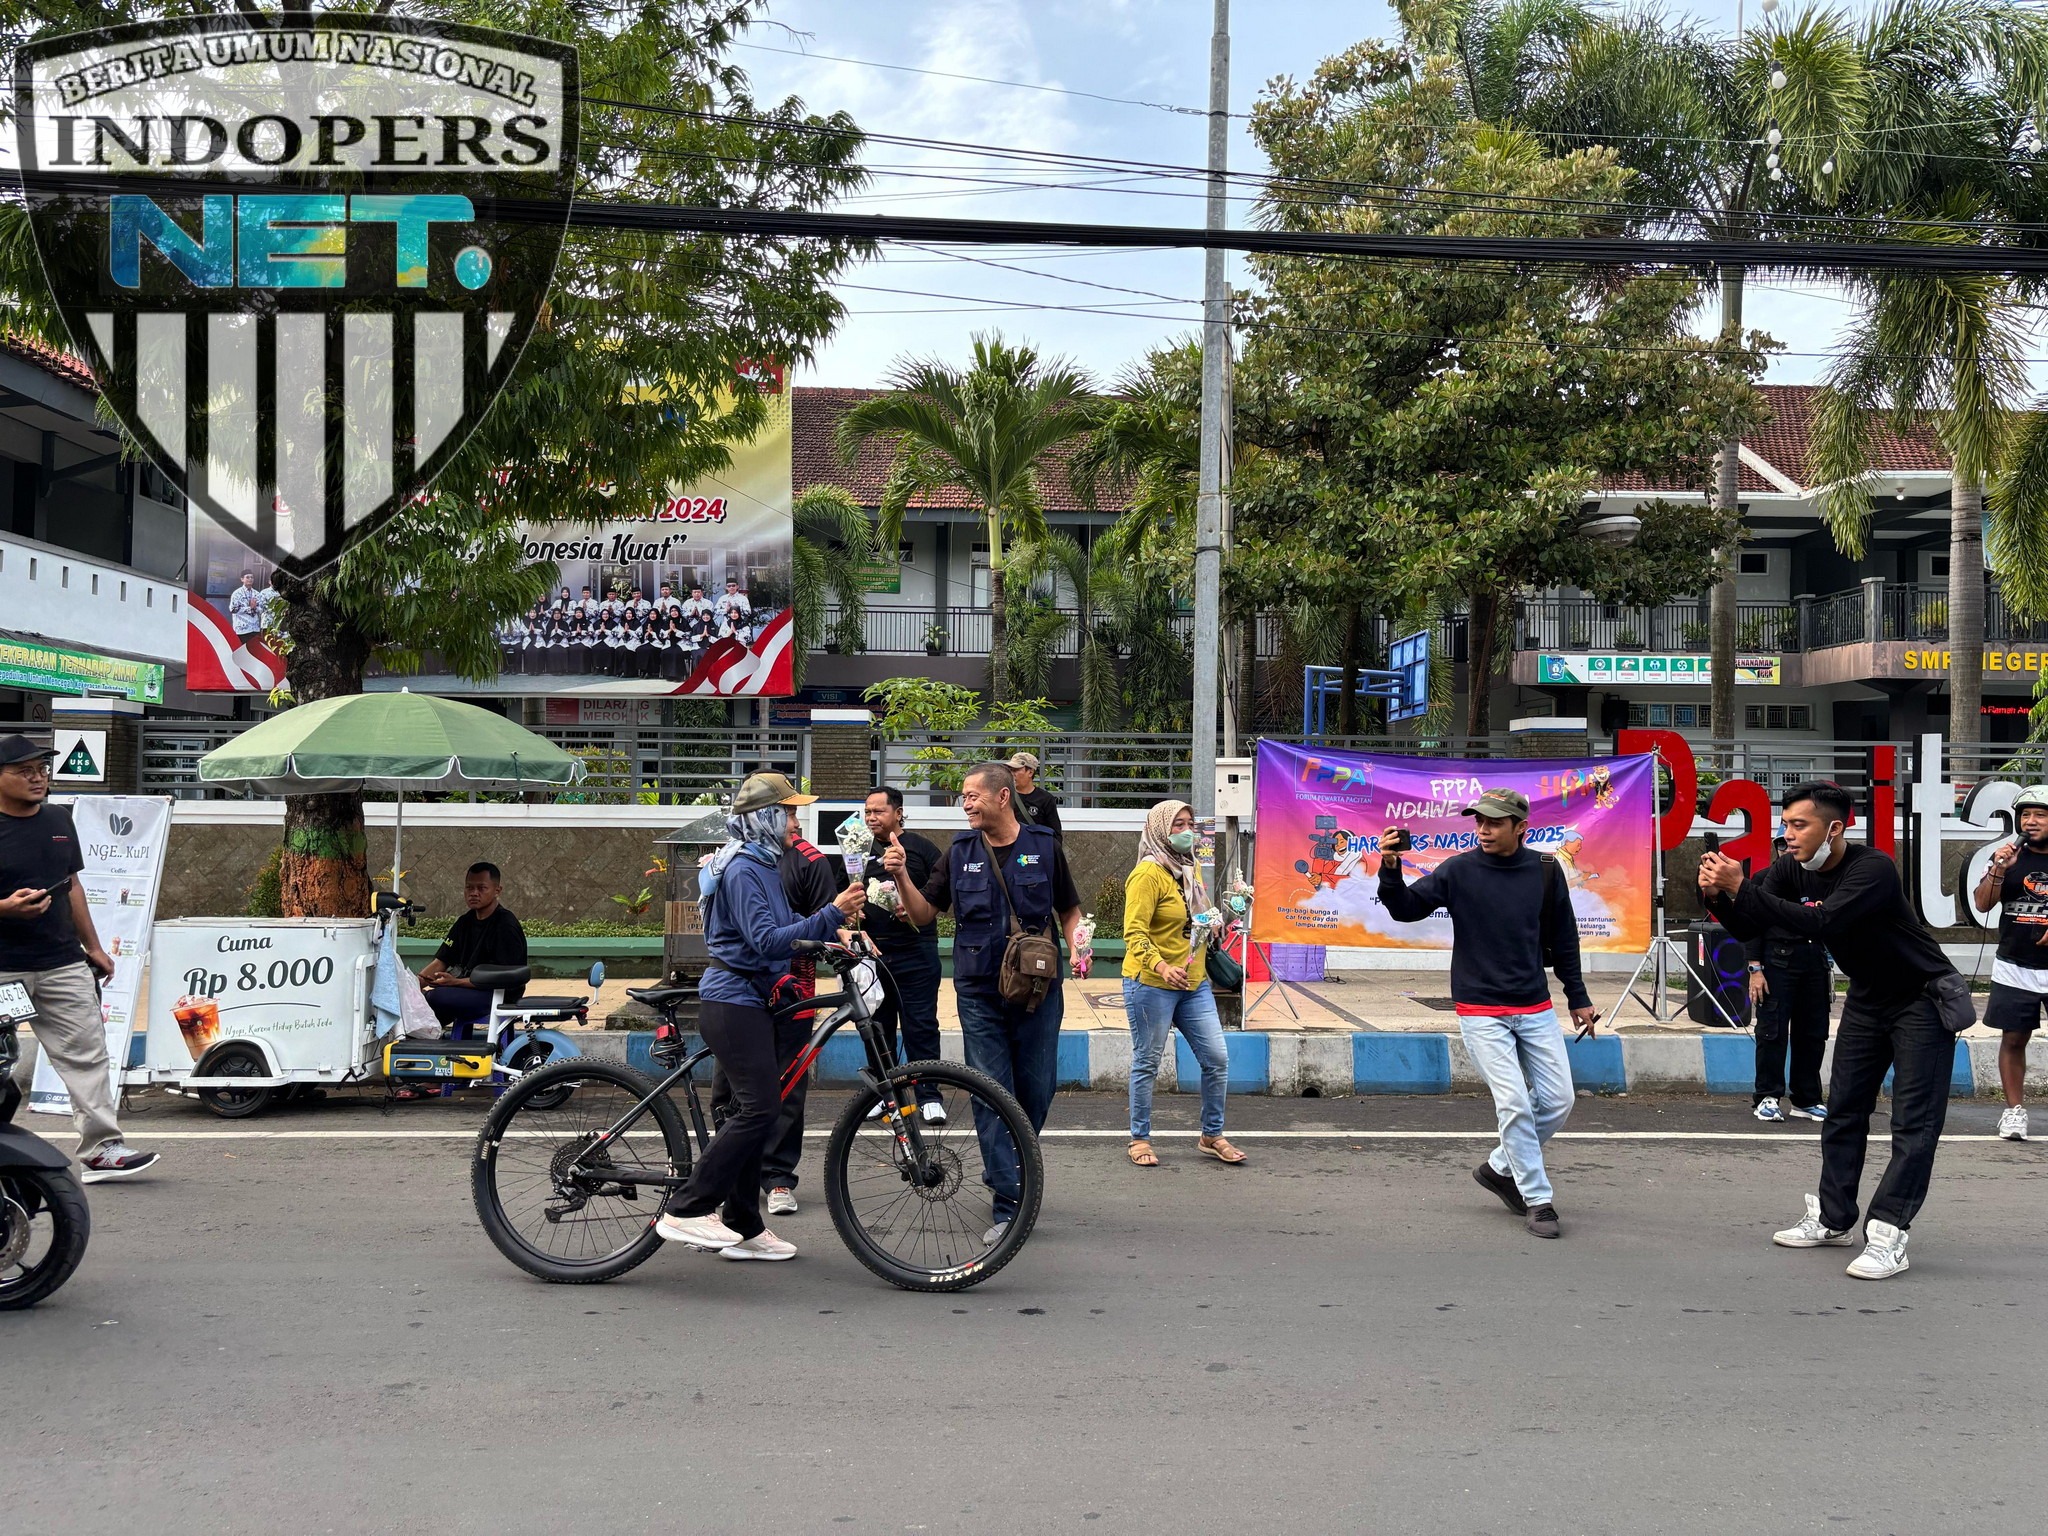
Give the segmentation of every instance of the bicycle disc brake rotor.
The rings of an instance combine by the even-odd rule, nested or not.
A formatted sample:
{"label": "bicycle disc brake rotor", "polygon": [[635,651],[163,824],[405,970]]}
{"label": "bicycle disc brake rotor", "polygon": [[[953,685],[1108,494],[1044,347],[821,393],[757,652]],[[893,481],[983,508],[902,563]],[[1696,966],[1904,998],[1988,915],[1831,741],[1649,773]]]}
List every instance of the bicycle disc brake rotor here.
{"label": "bicycle disc brake rotor", "polygon": [[0,1273],[14,1266],[28,1247],[31,1234],[31,1221],[28,1211],[10,1195],[0,1195]]}
{"label": "bicycle disc brake rotor", "polygon": [[943,1147],[926,1153],[927,1173],[921,1178],[914,1164],[903,1165],[904,1177],[919,1197],[934,1203],[951,1199],[965,1180],[965,1167],[959,1155],[952,1147]]}

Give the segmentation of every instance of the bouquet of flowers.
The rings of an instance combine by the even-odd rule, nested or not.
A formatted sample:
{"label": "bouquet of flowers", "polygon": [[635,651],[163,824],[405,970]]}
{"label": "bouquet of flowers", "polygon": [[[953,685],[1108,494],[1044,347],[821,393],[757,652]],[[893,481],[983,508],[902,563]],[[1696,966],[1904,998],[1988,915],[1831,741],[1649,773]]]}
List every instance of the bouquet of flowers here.
{"label": "bouquet of flowers", "polygon": [[1091,968],[1093,959],[1092,944],[1098,926],[1094,914],[1085,914],[1076,926],[1074,938],[1075,953],[1074,958],[1081,976],[1085,977]]}
{"label": "bouquet of flowers", "polygon": [[857,880],[862,877],[873,845],[873,837],[860,813],[856,812],[841,823],[836,832],[836,839],[840,848],[849,880]]}
{"label": "bouquet of flowers", "polygon": [[867,884],[867,899],[869,903],[884,911],[894,914],[901,911],[902,901],[894,881],[871,877]]}

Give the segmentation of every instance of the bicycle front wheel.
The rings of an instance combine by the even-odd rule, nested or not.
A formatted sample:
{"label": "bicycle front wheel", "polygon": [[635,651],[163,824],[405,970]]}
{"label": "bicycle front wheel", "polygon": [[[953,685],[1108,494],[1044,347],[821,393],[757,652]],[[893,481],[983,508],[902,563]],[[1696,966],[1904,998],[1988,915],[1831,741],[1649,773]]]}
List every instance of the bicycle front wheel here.
{"label": "bicycle front wheel", "polygon": [[899,1067],[884,1080],[886,1093],[939,1105],[945,1119],[937,1124],[918,1113],[914,1154],[885,1117],[868,1118],[878,1096],[865,1091],[855,1094],[836,1123],[826,1149],[825,1180],[829,1213],[844,1243],[867,1268],[900,1288],[932,1292],[959,1291],[987,1279],[1015,1257],[1034,1226],[1043,1194],[1043,1166],[1037,1137],[1017,1100],[983,1072],[955,1063],[928,1060]]}
{"label": "bicycle front wheel", "polygon": [[665,1094],[654,1098],[646,1114],[612,1144],[596,1150],[598,1137],[656,1089],[655,1081],[620,1063],[572,1059],[531,1072],[498,1099],[478,1138],[473,1166],[473,1198],[480,1221],[496,1247],[517,1266],[551,1283],[591,1283],[613,1279],[640,1265],[662,1245],[654,1226],[669,1188],[664,1182],[635,1183],[636,1170],[654,1178],[687,1176],[692,1162],[688,1138],[676,1106]]}

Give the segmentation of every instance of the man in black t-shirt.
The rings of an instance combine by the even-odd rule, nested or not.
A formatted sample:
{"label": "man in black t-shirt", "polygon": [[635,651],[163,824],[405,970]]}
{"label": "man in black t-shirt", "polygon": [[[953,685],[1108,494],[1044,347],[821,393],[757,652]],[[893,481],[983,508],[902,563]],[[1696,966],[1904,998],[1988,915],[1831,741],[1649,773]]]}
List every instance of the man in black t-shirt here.
{"label": "man in black t-shirt", "polygon": [[[940,1057],[938,999],[942,976],[936,921],[919,928],[899,910],[894,913],[871,903],[864,910],[862,926],[884,959],[885,1001],[876,1016],[892,1055],[896,1055],[899,1020],[903,1045],[902,1061],[934,1060]],[[896,838],[905,853],[905,879],[921,888],[944,860],[939,848],[920,835],[906,830],[902,791],[891,786],[879,786],[867,795],[862,815],[877,848],[886,850]],[[943,1125],[947,1116],[935,1090],[919,1089],[924,1120]]]}
{"label": "man in black t-shirt", "polygon": [[1997,847],[1972,896],[1978,912],[2000,909],[1998,946],[1993,966],[1991,992],[1982,1022],[2001,1031],[2000,1077],[2006,1105],[1997,1128],[2001,1138],[2018,1141],[2028,1140],[2028,1116],[2022,1101],[2029,1038],[2039,1028],[2042,1005],[2048,998],[2048,784],[2023,789],[2011,809],[2020,838]]}
{"label": "man in black t-shirt", "polygon": [[[475,986],[468,978],[474,969],[483,965],[522,967],[529,963],[524,931],[515,915],[500,904],[502,877],[497,865],[479,861],[466,872],[464,894],[467,911],[455,920],[436,954],[419,975],[428,1003],[443,1022],[454,1026],[450,1038],[468,1039],[471,1025],[489,1018],[493,991]],[[508,990],[507,1001],[516,1001],[523,988]]]}
{"label": "man in black t-shirt", "polygon": [[1714,851],[1703,854],[1697,878],[1708,910],[1736,940],[1752,940],[1772,928],[1821,939],[1850,982],[1838,1028],[1821,1139],[1822,1168],[1818,1193],[1807,1195],[1805,1219],[1772,1235],[1777,1245],[1798,1248],[1852,1245],[1871,1114],[1888,1070],[1892,1073],[1891,1124],[1893,1154],[1869,1205],[1865,1252],[1847,1267],[1852,1277],[1879,1281],[1906,1270],[1907,1230],[1926,1196],[1948,1105],[1956,1048],[1929,988],[1955,970],[1907,902],[1897,868],[1883,851],[1845,841],[1852,802],[1839,785],[1816,781],[1786,791],[1782,812],[1787,851],[1755,880],[1744,879],[1741,865]]}
{"label": "man in black t-shirt", "polygon": [[53,751],[18,734],[0,738],[0,982],[22,983],[35,1010],[32,1039],[22,1039],[11,1082],[0,1084],[0,1122],[8,1121],[30,1089],[39,1049],[48,1055],[70,1098],[83,1183],[94,1183],[135,1174],[157,1162],[157,1154],[134,1152],[125,1145],[119,1124],[98,985],[113,976],[114,964],[99,942],[79,875],[85,864],[70,810],[46,804]]}
{"label": "man in black t-shirt", "polygon": [[1061,802],[1048,791],[1036,785],[1036,775],[1040,767],[1038,756],[1028,752],[1019,752],[1007,761],[1015,779],[1017,816],[1021,822],[1044,827],[1056,837],[1064,837],[1058,810]]}

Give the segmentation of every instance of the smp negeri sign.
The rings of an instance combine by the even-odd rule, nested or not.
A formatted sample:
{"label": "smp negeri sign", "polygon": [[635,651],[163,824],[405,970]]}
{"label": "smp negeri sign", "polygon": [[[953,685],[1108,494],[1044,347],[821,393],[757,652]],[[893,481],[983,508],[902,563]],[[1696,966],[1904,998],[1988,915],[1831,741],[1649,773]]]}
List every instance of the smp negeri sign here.
{"label": "smp negeri sign", "polygon": [[20,49],[15,82],[18,145],[32,231],[52,296],[120,422],[197,508],[271,563],[300,574],[321,568],[396,512],[449,462],[506,383],[545,300],[563,238],[576,168],[578,82],[575,50],[553,42],[466,26],[375,15],[232,12],[68,34]]}

